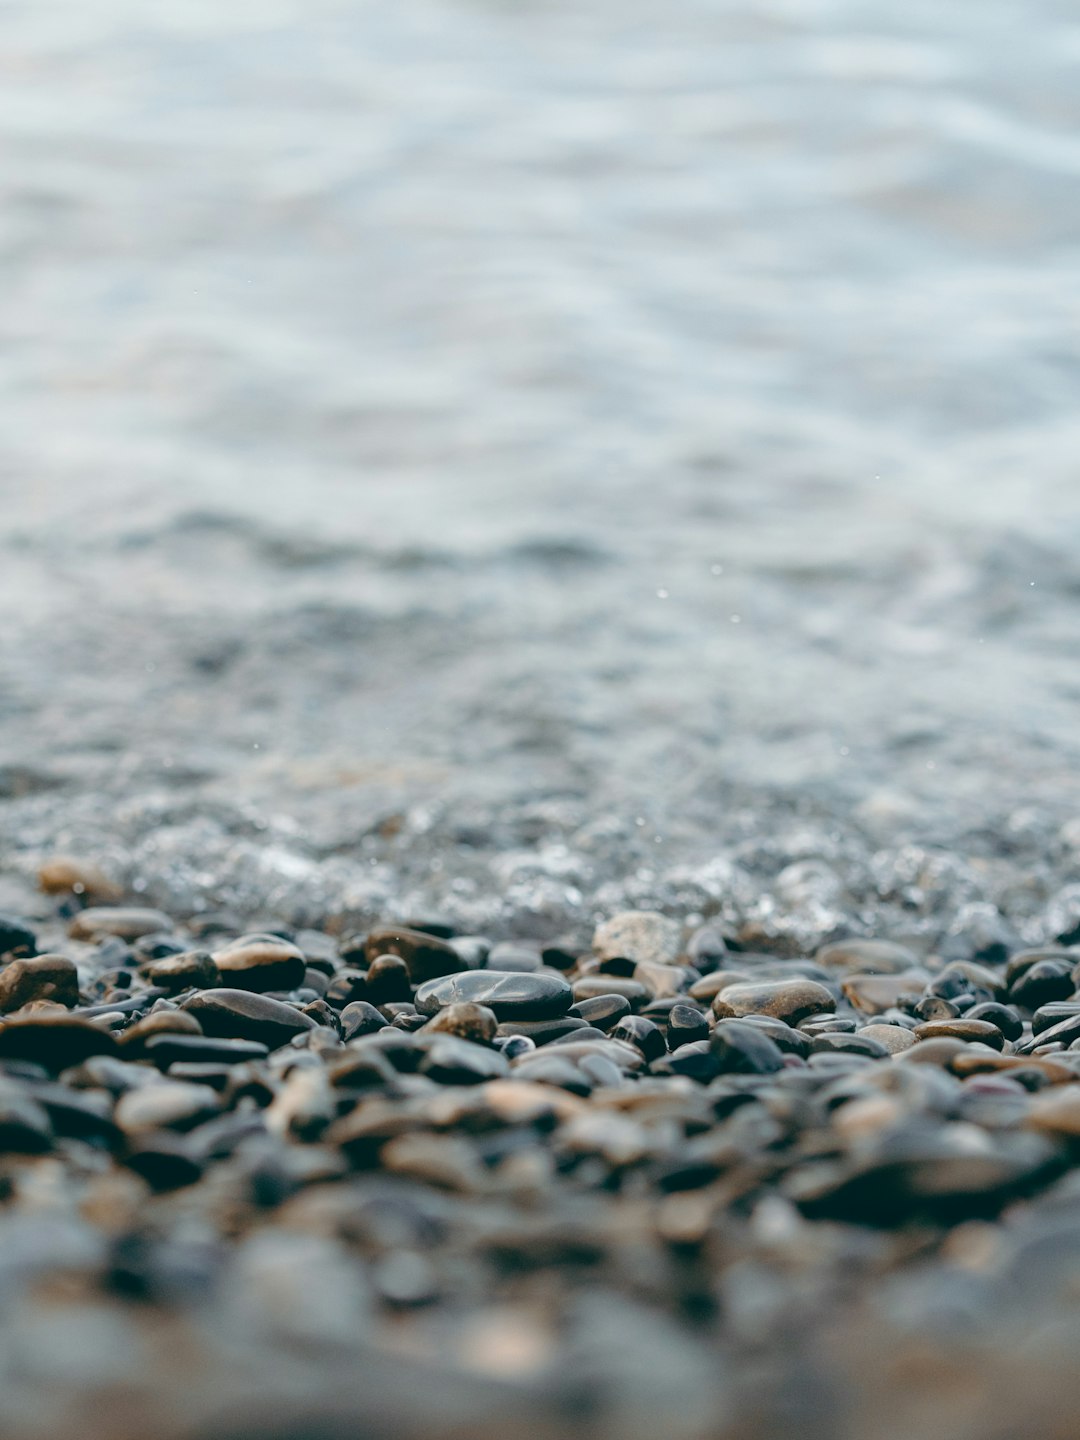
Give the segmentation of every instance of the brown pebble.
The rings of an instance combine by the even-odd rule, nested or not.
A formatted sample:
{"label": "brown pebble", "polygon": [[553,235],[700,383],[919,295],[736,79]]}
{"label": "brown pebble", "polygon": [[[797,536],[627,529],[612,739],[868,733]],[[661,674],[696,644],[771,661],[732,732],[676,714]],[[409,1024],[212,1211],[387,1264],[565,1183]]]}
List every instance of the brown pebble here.
{"label": "brown pebble", "polygon": [[65,956],[48,954],[33,958],[12,961],[0,971],[0,1011],[8,1013],[34,1001],[46,1001],[65,1006],[73,1006],[79,1003],[78,975],[74,963]]}
{"label": "brown pebble", "polygon": [[169,933],[172,929],[172,921],[162,911],[148,908],[103,906],[89,908],[81,912],[70,921],[68,933],[72,938],[89,941],[98,941],[108,936],[112,936],[129,941],[137,940],[145,935],[160,932]]}
{"label": "brown pebble", "polygon": [[38,884],[42,891],[48,894],[74,893],[103,904],[113,904],[122,899],[123,891],[95,863],[68,856],[53,856],[41,864],[38,871]]}
{"label": "brown pebble", "polygon": [[770,1015],[794,1025],[811,1015],[835,1010],[836,1002],[829,990],[817,982],[800,977],[788,980],[732,985],[720,992],[713,1001],[713,1012],[719,1018],[741,1017],[754,1014]]}
{"label": "brown pebble", "polygon": [[927,1022],[917,1027],[914,1033],[919,1041],[941,1038],[953,1038],[967,1042],[980,1042],[1000,1051],[1004,1044],[1004,1037],[999,1029],[989,1021],[969,1020],[959,1017]]}
{"label": "brown pebble", "polygon": [[917,1042],[915,1034],[903,1026],[877,1023],[866,1026],[857,1033],[877,1041],[882,1044],[894,1055],[912,1048]]}

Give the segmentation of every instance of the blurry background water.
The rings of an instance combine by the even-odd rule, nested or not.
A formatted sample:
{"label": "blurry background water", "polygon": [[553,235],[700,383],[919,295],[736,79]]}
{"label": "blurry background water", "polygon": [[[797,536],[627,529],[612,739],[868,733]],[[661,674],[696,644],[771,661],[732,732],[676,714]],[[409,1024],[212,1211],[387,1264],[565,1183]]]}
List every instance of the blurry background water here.
{"label": "blurry background water", "polygon": [[991,900],[1033,939],[1070,928],[1080,864],[1076,632],[1080,609],[1080,15],[1066,0],[910,0],[542,0],[259,0],[3,0],[0,10],[0,820],[8,904],[29,906],[28,878],[43,849],[91,852],[154,900],[300,916],[440,911],[472,925],[546,933],[627,901],[722,913],[798,943],[842,927],[941,931]]}

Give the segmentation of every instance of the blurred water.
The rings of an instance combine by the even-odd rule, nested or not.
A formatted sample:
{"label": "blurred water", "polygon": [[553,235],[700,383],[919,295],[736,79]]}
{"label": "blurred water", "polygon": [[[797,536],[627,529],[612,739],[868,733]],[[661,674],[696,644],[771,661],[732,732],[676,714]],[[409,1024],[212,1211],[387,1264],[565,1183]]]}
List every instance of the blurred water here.
{"label": "blurred water", "polygon": [[9,867],[29,875],[42,848],[92,849],[151,894],[182,907],[222,903],[317,914],[439,908],[478,924],[549,928],[626,900],[713,909],[809,937],[841,924],[940,929],[961,902],[997,900],[1032,934],[1053,931],[1080,876],[1076,650],[1080,527],[1080,19],[1058,0],[955,6],[844,0],[497,3],[493,0],[262,0],[258,5],[12,0],[0,5],[0,834]]}

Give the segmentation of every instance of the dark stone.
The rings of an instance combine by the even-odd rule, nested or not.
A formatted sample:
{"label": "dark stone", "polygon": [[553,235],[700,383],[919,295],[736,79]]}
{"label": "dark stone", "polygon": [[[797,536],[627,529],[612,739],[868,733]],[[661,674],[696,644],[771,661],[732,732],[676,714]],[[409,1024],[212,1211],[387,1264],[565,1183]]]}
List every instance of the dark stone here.
{"label": "dark stone", "polygon": [[196,1017],[206,1036],[256,1041],[273,1049],[288,1042],[293,1036],[315,1028],[315,1021],[286,1003],[245,990],[223,988],[214,990],[197,992],[183,1001],[182,1010]]}
{"label": "dark stone", "polygon": [[1012,1007],[996,1002],[985,1002],[972,1007],[964,1015],[967,1021],[984,1021],[995,1025],[1008,1041],[1015,1041],[1022,1036],[1024,1027],[1019,1015]]}
{"label": "dark stone", "polygon": [[426,1047],[426,1054],[419,1067],[419,1072],[438,1083],[449,1085],[475,1085],[510,1074],[510,1062],[496,1050],[448,1034],[434,1037]]}
{"label": "dark stone", "polygon": [[488,1007],[471,1003],[463,1003],[448,1006],[423,1024],[425,1033],[446,1033],[478,1044],[489,1045],[496,1035],[498,1023],[494,1013]]}
{"label": "dark stone", "polygon": [[76,1006],[79,1001],[78,974],[72,961],[60,955],[46,955],[41,957],[13,960],[0,971],[0,1012],[11,1012],[33,1000],[46,1000],[66,1006]]}
{"label": "dark stone", "polygon": [[387,954],[373,958],[368,970],[365,997],[370,1003],[378,1007],[401,1001],[411,1002],[412,991],[408,969],[404,960],[399,955]]}
{"label": "dark stone", "polygon": [[624,997],[616,994],[603,994],[592,998],[576,1002],[568,1011],[568,1015],[581,1019],[587,1024],[603,1030],[609,1030],[624,1016],[631,1012],[630,1002]]}
{"label": "dark stone", "polygon": [[537,1046],[543,1046],[556,1039],[564,1038],[587,1027],[586,1021],[567,1015],[551,1020],[523,1021],[506,1021],[499,1025],[497,1035],[502,1036],[518,1035],[528,1037]]}
{"label": "dark stone", "polygon": [[950,1000],[938,995],[924,995],[911,1009],[912,1014],[925,1021],[933,1021],[954,1018],[960,1015],[960,1009]]}
{"label": "dark stone", "polygon": [[231,988],[252,992],[290,991],[303,983],[306,966],[302,951],[290,942],[269,934],[244,935],[215,953],[213,957],[223,984]]}
{"label": "dark stone", "polygon": [[653,1022],[641,1016],[629,1015],[620,1020],[611,1031],[611,1037],[635,1046],[642,1054],[646,1062],[658,1059],[666,1053],[667,1048],[662,1029]]}
{"label": "dark stone", "polygon": [[709,1023],[706,1014],[692,1005],[680,1002],[673,1005],[668,1013],[666,1030],[667,1044],[672,1051],[685,1044],[707,1041],[709,1037]]}
{"label": "dark stone", "polygon": [[984,1021],[962,1018],[927,1022],[917,1027],[914,1033],[919,1041],[940,1038],[953,1038],[968,1042],[978,1041],[999,1050],[1003,1049],[1004,1037],[997,1025]]}
{"label": "dark stone", "polygon": [[378,956],[389,955],[398,956],[404,961],[410,981],[415,985],[463,971],[464,962],[458,952],[448,941],[427,933],[404,927],[380,927],[368,935],[365,942],[365,953],[370,965]]}
{"label": "dark stone", "polygon": [[174,936],[166,933],[151,933],[136,940],[132,948],[133,956],[141,964],[183,953],[185,949],[184,943]]}
{"label": "dark stone", "polygon": [[562,977],[550,973],[520,974],[486,970],[465,972],[432,980],[420,986],[416,993],[416,1005],[421,1012],[430,1015],[450,1004],[472,1002],[488,1006],[500,1020],[548,1019],[564,1015],[573,1001],[572,989]]}
{"label": "dark stone", "polygon": [[733,1019],[722,1019],[717,1024],[708,1043],[721,1073],[763,1074],[775,1072],[784,1068],[784,1057],[778,1046],[757,1026]]}
{"label": "dark stone", "polygon": [[817,981],[797,976],[788,980],[756,982],[732,985],[719,992],[713,1002],[713,1013],[722,1018],[739,1017],[755,1013],[771,1015],[793,1025],[816,1014],[835,1011],[836,1000],[829,990]]}
{"label": "dark stone", "polygon": [[[1063,1021],[1080,1017],[1080,1000],[1065,1000],[1042,1004],[1032,1015],[1032,1030],[1034,1036],[1040,1036]],[[1075,1033],[1080,1034],[1080,1026]]]}
{"label": "dark stone", "polygon": [[342,1008],[356,1001],[366,999],[367,980],[366,971],[351,968],[347,968],[338,972],[329,983],[324,996],[328,1004],[335,1008]]}
{"label": "dark stone", "polygon": [[1075,990],[1073,975],[1074,961],[1061,959],[1044,959],[1035,961],[1023,969],[1010,984],[1007,997],[1011,1003],[1033,1011],[1047,1003],[1068,1000]]}
{"label": "dark stone", "polygon": [[220,974],[217,966],[209,952],[198,950],[182,951],[151,960],[145,967],[143,973],[152,984],[172,993],[192,988],[204,989],[216,986],[220,983]]}
{"label": "dark stone", "polygon": [[817,1054],[833,1052],[837,1053],[862,1055],[877,1059],[889,1058],[890,1052],[883,1043],[870,1037],[857,1033],[849,1034],[839,1033],[817,1035],[812,1042],[812,1053]]}
{"label": "dark stone", "polygon": [[653,1073],[667,1073],[685,1075],[705,1085],[721,1073],[722,1063],[708,1041],[696,1041],[681,1045],[664,1059],[653,1063]]}
{"label": "dark stone", "polygon": [[12,1019],[0,1026],[0,1059],[22,1059],[37,1062],[53,1073],[78,1065],[93,1055],[118,1055],[117,1041],[109,1031],[83,1019],[58,1014]]}
{"label": "dark stone", "polygon": [[8,914],[0,914],[0,956],[14,955],[25,956],[33,956],[36,952],[36,935],[29,923]]}
{"label": "dark stone", "polygon": [[366,1001],[353,1001],[340,1010],[339,1019],[343,1039],[347,1041],[365,1035],[370,1034],[387,1026],[388,1022],[373,1005]]}
{"label": "dark stone", "polygon": [[144,1046],[145,1055],[162,1071],[177,1061],[229,1065],[265,1058],[269,1048],[262,1043],[246,1039],[229,1039],[177,1034],[163,1034],[148,1039]]}
{"label": "dark stone", "polygon": [[813,1017],[799,1023],[798,1028],[801,1033],[811,1037],[824,1034],[847,1034],[854,1033],[857,1028],[857,1021],[849,1016],[826,1015]]}
{"label": "dark stone", "polygon": [[[849,1033],[855,1022],[845,1023],[842,1030],[826,1026],[820,1030],[812,1028],[814,1022],[806,1022],[806,1028],[794,1028],[771,1016],[751,1015],[742,1018],[742,1022],[757,1027],[773,1041],[783,1053],[796,1055],[802,1058],[807,1058],[811,1052],[813,1037],[818,1034],[827,1033]],[[828,1017],[835,1020],[839,1017]]]}

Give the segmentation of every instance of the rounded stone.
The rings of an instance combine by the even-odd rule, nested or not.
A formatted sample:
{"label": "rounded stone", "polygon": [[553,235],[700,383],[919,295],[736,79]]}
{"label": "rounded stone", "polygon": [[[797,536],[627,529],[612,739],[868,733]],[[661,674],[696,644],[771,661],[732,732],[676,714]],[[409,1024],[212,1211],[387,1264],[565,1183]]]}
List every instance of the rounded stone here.
{"label": "rounded stone", "polygon": [[857,1033],[878,1042],[891,1054],[898,1054],[911,1048],[917,1043],[915,1034],[901,1025],[881,1024],[870,1024]]}
{"label": "rounded stone", "polygon": [[192,950],[157,958],[146,965],[142,972],[151,983],[174,993],[191,988],[209,988],[220,984],[220,971],[208,951]]}
{"label": "rounded stone", "polygon": [[917,1027],[914,1033],[918,1041],[923,1041],[942,1038],[950,1038],[966,1042],[980,1042],[998,1050],[1002,1049],[1005,1040],[1001,1030],[995,1025],[985,1021],[958,1018],[927,1022]]}
{"label": "rounded stone", "polygon": [[68,933],[77,940],[98,941],[111,936],[130,942],[148,934],[171,931],[173,922],[162,911],[150,908],[101,906],[86,908],[71,920]]}
{"label": "rounded stone", "polygon": [[79,1001],[78,977],[75,965],[70,959],[59,955],[43,955],[36,958],[13,960],[0,971],[0,1012],[11,1012],[32,1001],[44,1000],[68,1007],[77,1005]]}
{"label": "rounded stone", "polygon": [[574,999],[570,986],[561,976],[548,973],[523,973],[482,970],[441,977],[420,985],[415,998],[418,1010],[425,1015],[432,1015],[453,1004],[472,1003],[489,1007],[500,1021],[556,1018],[565,1015]]}
{"label": "rounded stone", "polygon": [[826,987],[812,980],[795,978],[790,980],[730,985],[721,991],[713,1001],[713,1013],[720,1018],[735,1018],[756,1013],[770,1015],[793,1025],[811,1015],[835,1010],[837,1002]]}
{"label": "rounded stone", "polygon": [[252,1040],[273,1048],[285,1044],[295,1036],[314,1029],[316,1022],[288,1004],[248,990],[222,988],[193,994],[183,1002],[182,1009],[197,1019],[205,1035],[216,1038]]}
{"label": "rounded stone", "polygon": [[438,1011],[424,1026],[424,1033],[446,1033],[475,1043],[488,1045],[494,1039],[498,1025],[498,1021],[494,1011],[487,1006],[474,1003],[456,1003]]}
{"label": "rounded stone", "polygon": [[214,953],[213,959],[223,983],[234,988],[252,992],[290,991],[303,983],[306,967],[303,952],[296,946],[276,936],[264,935],[248,935],[240,937]]}
{"label": "rounded stone", "polygon": [[369,933],[365,940],[364,951],[369,964],[382,955],[398,956],[405,964],[410,981],[415,985],[437,978],[463,971],[466,967],[464,959],[446,939],[405,926],[381,926]]}

